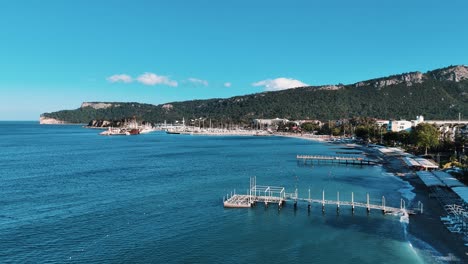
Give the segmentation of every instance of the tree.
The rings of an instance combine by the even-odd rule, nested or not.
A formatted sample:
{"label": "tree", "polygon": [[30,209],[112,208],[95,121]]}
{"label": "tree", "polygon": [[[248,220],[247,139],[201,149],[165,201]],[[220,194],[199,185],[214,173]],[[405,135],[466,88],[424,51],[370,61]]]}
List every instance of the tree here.
{"label": "tree", "polygon": [[341,132],[340,128],[336,127],[333,127],[331,131],[333,136],[338,136],[342,133]]}
{"label": "tree", "polygon": [[312,132],[318,129],[319,127],[318,125],[311,122],[306,122],[302,124],[301,127],[304,131],[311,132]]}
{"label": "tree", "polygon": [[439,143],[439,132],[435,126],[430,124],[425,123],[421,123],[416,127],[415,131],[416,141],[416,145],[419,147],[425,147],[425,155],[427,155],[427,151],[429,147],[434,147],[438,145]]}
{"label": "tree", "polygon": [[398,132],[390,131],[383,135],[383,137],[387,145],[390,145],[395,146],[396,142],[399,141],[399,136]]}
{"label": "tree", "polygon": [[359,126],[355,129],[355,133],[356,137],[361,138],[364,140],[367,140],[369,137],[369,131],[368,127],[363,126]]}
{"label": "tree", "polygon": [[398,138],[399,142],[405,145],[408,145],[410,142],[410,133],[408,131],[404,130],[403,130],[399,132],[398,133]]}

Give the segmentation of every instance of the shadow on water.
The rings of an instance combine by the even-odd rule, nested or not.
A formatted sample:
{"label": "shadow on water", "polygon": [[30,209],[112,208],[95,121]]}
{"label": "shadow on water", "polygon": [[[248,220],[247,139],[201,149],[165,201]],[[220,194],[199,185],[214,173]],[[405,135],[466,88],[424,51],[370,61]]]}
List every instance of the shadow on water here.
{"label": "shadow on water", "polygon": [[[307,220],[309,224],[304,226],[304,228],[320,228],[320,224],[339,230],[352,230],[360,233],[364,233],[369,235],[382,237],[401,242],[406,242],[407,240],[404,234],[404,230],[400,221],[400,216],[392,215],[384,215],[380,210],[372,210],[368,214],[365,208],[355,208],[354,214],[349,206],[341,206],[338,212],[336,206],[326,205],[324,212],[321,205],[313,204],[309,211],[306,202],[298,203],[297,209],[295,209],[292,202],[284,204],[280,211],[277,205],[270,204],[267,208],[262,204],[257,204],[257,206],[249,209],[233,209],[236,210],[252,210],[257,214],[267,214],[271,217],[281,216],[292,217],[295,219],[302,219]],[[293,225],[295,220],[291,220]],[[232,209],[224,209],[227,210],[234,210]]]}
{"label": "shadow on water", "polygon": [[344,167],[363,168],[365,168],[371,166],[378,166],[376,165],[364,165],[348,163],[349,164],[342,163],[322,162],[315,162],[311,164],[310,162],[306,163],[305,163],[301,161],[297,161],[297,167],[305,168],[309,167],[311,168],[318,167],[337,167],[335,166]]}

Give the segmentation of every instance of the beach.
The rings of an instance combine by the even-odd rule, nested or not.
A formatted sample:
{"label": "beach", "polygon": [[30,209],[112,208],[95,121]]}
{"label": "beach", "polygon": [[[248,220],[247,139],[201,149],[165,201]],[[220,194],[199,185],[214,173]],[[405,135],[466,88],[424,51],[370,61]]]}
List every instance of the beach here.
{"label": "beach", "polygon": [[372,149],[365,147],[359,147],[358,149],[362,150],[370,156],[377,158],[381,158],[384,162],[383,168],[397,177],[411,184],[415,188],[411,191],[416,195],[410,206],[414,207],[419,200],[424,204],[424,210],[423,214],[417,214],[410,216],[408,228],[410,239],[414,241],[413,246],[419,250],[424,251],[430,251],[427,245],[432,246],[441,256],[434,256],[434,252],[426,252],[433,255],[436,261],[455,263],[468,263],[468,247],[464,246],[465,242],[462,235],[449,232],[440,219],[440,216],[445,216],[446,212],[436,198],[429,197],[429,191],[419,178],[410,170],[398,156],[388,156],[382,155]]}

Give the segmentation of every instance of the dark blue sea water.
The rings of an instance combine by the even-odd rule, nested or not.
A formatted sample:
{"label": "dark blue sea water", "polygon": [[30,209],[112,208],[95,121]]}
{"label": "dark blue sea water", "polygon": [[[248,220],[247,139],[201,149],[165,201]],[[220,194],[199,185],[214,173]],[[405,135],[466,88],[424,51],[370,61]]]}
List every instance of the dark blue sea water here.
{"label": "dark blue sea water", "polygon": [[321,190],[325,188],[327,199],[335,199],[338,190],[342,199],[349,199],[353,190],[356,201],[365,201],[366,192],[370,193],[372,202],[378,203],[384,194],[388,205],[399,206],[401,196],[409,194],[410,186],[376,166],[366,167],[344,166],[298,166],[295,154],[335,154],[339,146],[281,137],[218,137],[157,134],[108,137],[97,135],[101,131],[72,126],[42,126],[34,122],[0,122],[0,263],[288,263],[425,263],[425,258],[421,252],[411,246],[399,216],[385,216],[375,210],[369,215],[359,208],[353,217],[349,208],[343,208],[338,216],[335,207],[327,207],[323,216],[319,206],[313,206],[309,216],[306,204],[300,204],[296,212],[290,204],[280,211],[274,205],[267,209],[260,205],[252,209],[223,209],[222,197],[235,189],[237,193],[247,191],[250,176],[256,176],[258,184],[283,186],[291,193],[297,185],[300,196],[307,196],[307,189],[311,189],[313,198],[321,198]]}

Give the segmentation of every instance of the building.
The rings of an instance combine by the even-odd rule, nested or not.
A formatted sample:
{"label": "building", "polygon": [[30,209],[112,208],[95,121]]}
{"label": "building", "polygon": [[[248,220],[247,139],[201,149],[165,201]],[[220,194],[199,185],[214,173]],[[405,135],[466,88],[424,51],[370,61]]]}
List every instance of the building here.
{"label": "building", "polygon": [[288,119],[284,119],[276,118],[274,119],[254,119],[253,121],[254,127],[259,128],[266,128],[273,127],[277,126],[281,124],[285,124],[290,121]]}
{"label": "building", "polygon": [[410,131],[412,126],[412,122],[411,121],[401,120],[389,120],[387,131],[398,132],[405,130],[406,131]]}
{"label": "building", "polygon": [[381,127],[385,125],[388,127],[389,126],[389,122],[391,121],[387,120],[382,120],[378,119],[377,118],[376,123],[379,127]]}
{"label": "building", "polygon": [[416,117],[416,120],[406,121],[408,120],[389,120],[388,124],[387,131],[398,132],[405,130],[406,131],[410,131],[412,127],[416,127],[419,124],[424,122],[424,118],[422,115]]}
{"label": "building", "polygon": [[296,124],[300,126],[301,125],[305,123],[311,123],[319,126],[320,127],[324,124],[319,120],[298,120],[297,119]]}

